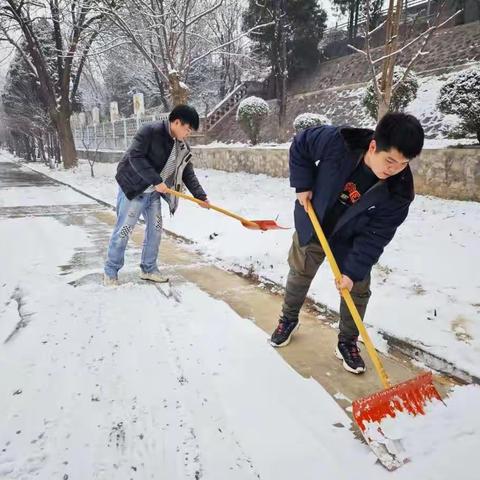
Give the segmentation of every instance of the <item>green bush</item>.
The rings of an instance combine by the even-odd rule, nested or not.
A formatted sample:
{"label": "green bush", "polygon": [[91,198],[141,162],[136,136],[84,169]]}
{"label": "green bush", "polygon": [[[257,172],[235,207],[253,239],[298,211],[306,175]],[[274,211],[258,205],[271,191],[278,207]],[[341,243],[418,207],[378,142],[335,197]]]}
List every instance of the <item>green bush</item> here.
{"label": "green bush", "polygon": [[437,101],[437,105],[440,111],[445,114],[455,114],[460,117],[461,123],[458,130],[463,136],[468,133],[474,133],[480,143],[480,69],[477,67],[473,67],[456,75],[443,85],[440,91],[439,97]]}
{"label": "green bush", "polygon": [[250,140],[253,145],[258,143],[260,135],[261,126],[265,118],[269,115],[270,109],[266,101],[258,97],[252,96],[241,101],[237,111],[236,119]]}
{"label": "green bush", "polygon": [[294,121],[293,124],[295,131],[299,131],[310,127],[322,125],[331,123],[329,119],[325,116],[320,114],[314,113],[302,113],[297,116]]}

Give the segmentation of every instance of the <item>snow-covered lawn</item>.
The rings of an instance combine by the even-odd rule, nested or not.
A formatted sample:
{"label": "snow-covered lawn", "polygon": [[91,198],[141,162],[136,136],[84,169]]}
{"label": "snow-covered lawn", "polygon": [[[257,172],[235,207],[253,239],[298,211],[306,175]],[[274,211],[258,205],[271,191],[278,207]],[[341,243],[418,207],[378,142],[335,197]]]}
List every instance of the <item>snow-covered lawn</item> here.
{"label": "snow-covered lawn", "polygon": [[[374,271],[372,286],[373,293],[367,313],[366,323],[399,338],[407,340],[475,375],[480,376],[480,256],[476,252],[480,238],[480,204],[475,202],[455,201],[417,195],[406,221],[384,253]],[[247,230],[233,220],[205,210],[183,200],[175,218],[164,215],[164,227],[194,241],[194,247],[229,268],[253,272],[264,278],[283,285],[288,271],[287,256],[293,230],[261,232]],[[294,194],[285,179],[256,175],[197,169],[197,173],[212,202],[252,219],[277,218],[281,225],[293,227],[293,208]],[[76,171],[52,171],[42,165],[29,164],[34,168],[62,181],[69,183],[105,201],[114,204],[117,188],[114,176],[116,166],[112,164],[95,164],[95,178],[90,177],[88,163],[81,161]],[[338,310],[338,296],[327,264],[320,269],[309,293],[312,299]]]}
{"label": "snow-covered lawn", "polygon": [[[88,249],[92,244],[86,227],[68,226],[51,217],[0,218],[0,367],[0,479],[82,480],[87,479],[251,479],[276,480],[334,478],[404,479],[471,480],[478,478],[475,453],[480,449],[479,387],[458,387],[447,401],[447,409],[440,403],[431,406],[427,415],[404,425],[405,445],[413,461],[391,475],[378,465],[369,449],[354,437],[346,414],[315,380],[301,378],[265,341],[265,334],[251,322],[240,317],[222,302],[213,299],[190,283],[180,287],[181,303],[162,297],[153,286],[127,283],[111,290],[92,283],[76,287],[69,285],[70,275],[61,275],[58,266],[70,263],[76,249]],[[232,242],[231,250],[238,250],[227,262],[245,261],[249,248],[239,249],[246,242],[254,254],[263,259],[262,247],[280,261],[289,235],[255,234],[210,213],[182,205],[182,215],[168,226],[181,231],[175,222],[187,224],[198,233],[199,248],[210,245],[209,254],[216,254],[229,250],[225,242]],[[93,182],[82,174],[83,164],[76,173],[55,172],[61,177],[110,201],[116,190],[109,179],[99,177]],[[65,202],[76,204],[79,195],[66,188],[41,187],[24,202],[30,207],[33,196],[54,210],[60,194]],[[243,200],[220,188],[216,172],[199,172],[213,199],[223,199],[239,209]],[[281,207],[282,194],[272,191],[274,201],[256,207],[255,213],[270,214]],[[252,179],[230,176],[230,189],[240,195]],[[263,177],[263,199],[272,186]],[[244,199],[244,213],[249,212],[253,197]],[[24,206],[20,194],[9,206]],[[269,265],[262,259],[258,271],[268,271]],[[206,236],[209,231],[220,234],[210,242]]]}

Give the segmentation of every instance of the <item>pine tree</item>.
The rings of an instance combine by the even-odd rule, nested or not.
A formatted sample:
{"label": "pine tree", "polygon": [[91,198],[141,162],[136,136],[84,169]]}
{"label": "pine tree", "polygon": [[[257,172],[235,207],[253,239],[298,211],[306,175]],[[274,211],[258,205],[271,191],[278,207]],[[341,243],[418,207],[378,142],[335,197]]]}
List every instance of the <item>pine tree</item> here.
{"label": "pine tree", "polygon": [[[285,15],[287,59],[289,78],[294,78],[303,71],[312,69],[318,63],[320,56],[318,45],[323,35],[326,23],[326,13],[318,4],[316,0],[285,0]],[[257,49],[270,59],[273,73],[275,72],[279,49],[278,43],[280,39],[276,36],[275,23],[251,34],[250,37]],[[273,15],[279,0],[250,0],[247,11],[244,16],[244,28],[252,28],[255,24],[279,21]]]}

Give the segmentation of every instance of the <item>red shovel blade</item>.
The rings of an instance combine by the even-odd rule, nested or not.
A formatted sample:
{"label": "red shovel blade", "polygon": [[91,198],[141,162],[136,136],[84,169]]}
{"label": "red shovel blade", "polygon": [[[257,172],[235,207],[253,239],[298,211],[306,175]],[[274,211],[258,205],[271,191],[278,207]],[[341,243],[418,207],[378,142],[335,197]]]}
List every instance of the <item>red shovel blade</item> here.
{"label": "red shovel blade", "polygon": [[432,373],[427,373],[392,387],[386,390],[376,393],[353,402],[353,416],[365,439],[380,461],[388,470],[394,470],[409,460],[403,449],[399,438],[390,438],[384,427],[388,424],[390,430],[397,416],[401,413],[413,415],[425,415],[425,408],[427,403],[437,400],[441,401],[441,397],[433,384]]}
{"label": "red shovel blade", "polygon": [[263,230],[261,231],[280,229],[288,229],[288,227],[284,227],[280,226],[273,220],[251,220],[249,221],[241,222],[244,227],[255,230]]}

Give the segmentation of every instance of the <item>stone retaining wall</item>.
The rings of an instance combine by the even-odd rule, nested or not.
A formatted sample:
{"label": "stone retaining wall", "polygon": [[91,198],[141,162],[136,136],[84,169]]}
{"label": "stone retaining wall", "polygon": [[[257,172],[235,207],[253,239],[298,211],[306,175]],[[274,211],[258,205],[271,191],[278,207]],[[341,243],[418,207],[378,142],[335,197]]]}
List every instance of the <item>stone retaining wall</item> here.
{"label": "stone retaining wall", "polygon": [[[418,159],[414,160],[411,164],[415,179],[416,193],[451,199],[480,201],[480,148],[464,148],[426,149]],[[193,147],[194,155],[194,163],[196,167],[216,169],[231,172],[245,172],[255,174],[264,174],[275,177],[288,177],[288,148],[232,147],[219,148],[204,146]],[[116,162],[122,157],[123,151],[98,152],[98,162]],[[85,152],[78,150],[79,157],[85,156]]]}
{"label": "stone retaining wall", "polygon": [[451,199],[480,201],[480,148],[470,148],[460,149],[446,148],[440,149],[424,150],[419,159],[412,162],[412,169],[415,180],[415,186],[417,193]]}
{"label": "stone retaining wall", "polygon": [[[429,54],[421,56],[414,65],[414,71],[421,72],[458,65],[473,61],[480,60],[480,21],[470,23],[449,28],[441,29],[435,32],[428,45]],[[289,94],[313,91],[331,87],[368,81],[370,80],[369,66],[363,54],[353,54],[348,56],[321,63],[312,71],[293,82],[289,89]],[[406,66],[419,48],[419,41],[400,53],[398,57],[398,64]],[[378,57],[383,50],[383,46],[372,51],[374,58]]]}
{"label": "stone retaining wall", "polygon": [[[299,113],[311,112],[326,115],[334,125],[348,124],[353,126],[366,127],[373,123],[361,102],[365,82],[370,81],[369,65],[362,54],[355,54],[322,63],[303,77],[296,80],[289,86],[288,92],[285,123],[283,127],[278,126],[277,112],[278,108],[276,99],[268,101],[272,112],[265,122],[260,135],[260,142],[284,142],[291,139],[293,131],[292,122]],[[412,69],[422,78],[435,77],[440,83],[446,81],[445,75],[480,61],[480,21],[440,30],[434,34],[428,45],[429,55],[421,56]],[[418,116],[424,126],[428,138],[436,138],[450,129],[449,121],[444,122],[444,115],[437,110],[435,105],[437,92],[422,91],[421,84],[416,107],[410,105],[408,110],[413,108],[412,113]],[[234,110],[209,133],[209,139],[224,142],[247,142],[247,137],[239,127]],[[399,54],[398,63],[405,66],[419,47],[415,44]]]}

